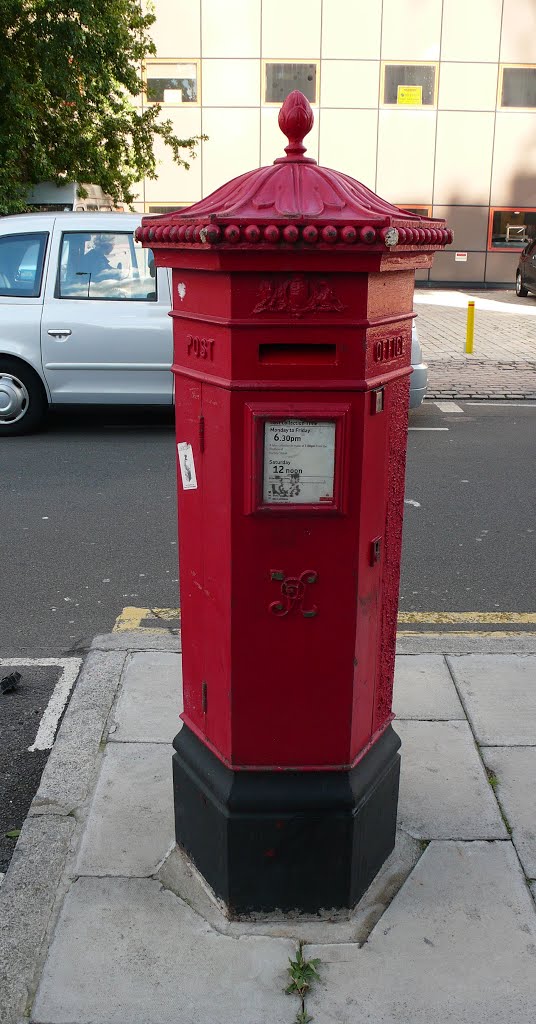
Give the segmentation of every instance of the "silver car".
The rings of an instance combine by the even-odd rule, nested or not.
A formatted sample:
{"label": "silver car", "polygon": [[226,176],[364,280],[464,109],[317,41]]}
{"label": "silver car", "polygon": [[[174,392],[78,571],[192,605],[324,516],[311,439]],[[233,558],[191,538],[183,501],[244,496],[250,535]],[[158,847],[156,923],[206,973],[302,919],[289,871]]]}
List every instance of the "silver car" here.
{"label": "silver car", "polygon": [[427,365],[423,360],[422,351],[419,340],[415,321],[413,321],[412,330],[412,338],[411,357],[412,373],[410,379],[410,409],[414,409],[421,405],[426,394],[428,378],[428,369]]}
{"label": "silver car", "polygon": [[[42,422],[49,406],[75,403],[172,405],[172,341],[170,271],[155,267],[151,252],[134,241],[134,232],[142,219],[139,215],[116,213],[43,213],[7,217],[0,219],[0,435],[23,434],[36,429]],[[421,403],[425,386],[425,370],[414,330],[412,344],[411,407]]]}
{"label": "silver car", "polygon": [[138,215],[106,213],[48,213],[6,217],[0,220],[0,434],[21,434],[39,426],[50,404],[89,403],[173,405],[171,365],[172,345],[170,274],[165,270],[155,270],[151,252],[134,241],[134,232],[141,219]]}

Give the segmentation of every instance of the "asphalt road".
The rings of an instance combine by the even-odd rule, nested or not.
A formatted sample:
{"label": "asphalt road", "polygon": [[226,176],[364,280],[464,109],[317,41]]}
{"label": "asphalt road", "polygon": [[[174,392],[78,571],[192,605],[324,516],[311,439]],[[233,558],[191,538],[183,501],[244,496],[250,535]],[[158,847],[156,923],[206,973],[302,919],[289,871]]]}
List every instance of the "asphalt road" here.
{"label": "asphalt road", "polygon": [[0,542],[0,563],[2,567],[2,611],[0,629],[0,656],[68,655],[88,648],[95,634],[109,632],[122,608],[129,605],[169,607],[177,606],[176,492],[174,442],[171,413],[131,412],[96,413],[55,416],[47,432],[27,437],[4,439],[0,447],[0,474],[2,481],[2,532]]}
{"label": "asphalt road", "polygon": [[[82,656],[96,634],[110,631],[124,606],[174,608],[178,605],[174,436],[170,413],[128,412],[94,412],[55,415],[46,434],[3,440],[0,446],[0,560],[1,572],[0,659]],[[454,403],[459,411],[445,412],[431,402],[410,415],[403,560],[400,611],[534,611],[536,432],[536,403],[474,404]],[[28,665],[19,669],[23,678],[16,693],[0,695],[0,871],[5,870],[17,837],[5,834],[21,827],[46,760],[46,751],[28,751],[59,674],[53,666]],[[11,670],[0,666],[0,677]]]}
{"label": "asphalt road", "polygon": [[453,403],[463,410],[459,413],[442,413],[436,403],[426,403],[410,417],[405,499],[419,502],[419,507],[406,503],[405,514],[400,611],[434,611],[535,612],[534,576],[536,563],[536,403],[467,403],[462,401]]}

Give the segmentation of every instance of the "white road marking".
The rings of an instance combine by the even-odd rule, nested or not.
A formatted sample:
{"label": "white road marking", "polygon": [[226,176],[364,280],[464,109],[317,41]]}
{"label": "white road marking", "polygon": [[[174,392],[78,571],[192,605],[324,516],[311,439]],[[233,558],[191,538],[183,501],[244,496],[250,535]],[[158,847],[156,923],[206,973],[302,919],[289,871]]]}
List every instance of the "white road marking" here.
{"label": "white road marking", "polygon": [[464,404],[471,406],[478,406],[512,408],[536,408],[536,403],[526,402],[515,403],[506,399],[501,401],[496,402],[481,400],[483,401],[468,401]]}
{"label": "white road marking", "polygon": [[445,413],[462,413],[463,409],[456,402],[450,401],[436,401],[434,403],[439,410]]}
{"label": "white road marking", "polygon": [[0,659],[0,667],[46,667],[50,666],[62,669],[60,676],[43,714],[34,743],[27,749],[31,752],[37,750],[50,750],[53,744],[57,726],[79,672],[82,658],[56,658],[28,659],[19,658],[7,659]]}
{"label": "white road marking", "polygon": [[447,431],[450,429],[446,427],[408,427],[409,431]]}
{"label": "white road marking", "polygon": [[419,502],[413,499],[404,499],[404,504],[419,508],[421,505]]}

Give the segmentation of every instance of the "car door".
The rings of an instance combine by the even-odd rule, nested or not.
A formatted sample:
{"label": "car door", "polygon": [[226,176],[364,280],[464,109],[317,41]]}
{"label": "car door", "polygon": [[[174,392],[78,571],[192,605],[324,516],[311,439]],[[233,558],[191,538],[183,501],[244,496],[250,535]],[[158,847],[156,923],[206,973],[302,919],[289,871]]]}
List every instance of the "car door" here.
{"label": "car door", "polygon": [[107,213],[96,218],[80,214],[56,219],[52,242],[52,255],[55,271],[49,273],[41,331],[42,364],[53,403],[171,404],[173,391],[171,374],[172,348],[169,277],[166,270],[155,270],[151,252],[133,241],[136,219]]}
{"label": "car door", "polygon": [[533,241],[528,248],[524,255],[523,264],[523,282],[531,290],[536,289],[536,241]]}

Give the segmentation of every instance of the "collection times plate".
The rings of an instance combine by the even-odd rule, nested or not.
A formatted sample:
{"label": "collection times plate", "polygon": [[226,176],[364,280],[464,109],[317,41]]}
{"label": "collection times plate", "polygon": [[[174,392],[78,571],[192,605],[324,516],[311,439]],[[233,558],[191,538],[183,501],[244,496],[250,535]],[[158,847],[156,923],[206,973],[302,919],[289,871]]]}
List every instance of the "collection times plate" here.
{"label": "collection times plate", "polygon": [[277,422],[266,421],[264,427],[264,457],[263,502],[267,504],[313,504],[332,503],[334,498],[335,446],[336,423],[332,421],[313,421],[298,419],[288,419]]}

